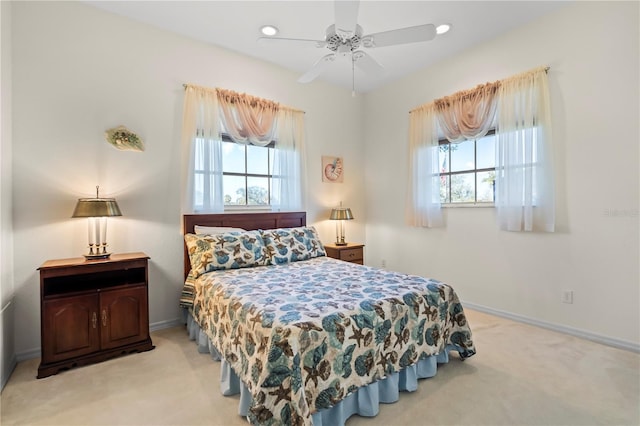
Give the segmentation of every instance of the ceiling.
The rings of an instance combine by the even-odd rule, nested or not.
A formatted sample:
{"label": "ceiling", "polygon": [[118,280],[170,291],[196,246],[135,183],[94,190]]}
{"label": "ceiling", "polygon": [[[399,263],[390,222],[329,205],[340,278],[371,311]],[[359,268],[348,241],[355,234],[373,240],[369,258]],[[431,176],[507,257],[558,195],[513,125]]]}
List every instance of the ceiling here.
{"label": "ceiling", "polygon": [[[447,23],[452,25],[451,31],[430,41],[388,47],[363,49],[385,68],[383,76],[374,78],[363,73],[356,68],[353,80],[350,60],[339,57],[318,79],[350,89],[354,80],[356,92],[367,92],[491,39],[566,5],[566,1],[392,1],[362,0],[359,7],[358,22],[365,35],[406,27],[430,23],[437,25]],[[95,7],[208,43],[216,45],[290,69],[300,75],[307,71],[320,58],[330,52],[325,48],[275,43],[257,43],[261,26],[267,24],[275,25],[280,31],[277,37],[323,40],[326,28],[335,22],[333,1],[236,1],[85,1]]]}

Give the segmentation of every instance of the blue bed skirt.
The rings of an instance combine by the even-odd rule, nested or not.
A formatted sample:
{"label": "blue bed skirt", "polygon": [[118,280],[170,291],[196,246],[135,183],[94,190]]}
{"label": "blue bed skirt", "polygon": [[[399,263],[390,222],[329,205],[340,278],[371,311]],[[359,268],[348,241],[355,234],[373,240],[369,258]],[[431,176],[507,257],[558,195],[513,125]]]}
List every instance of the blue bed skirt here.
{"label": "blue bed skirt", "polygon": [[[380,403],[392,403],[398,400],[400,391],[406,391],[411,392],[417,390],[418,380],[435,376],[437,369],[437,364],[449,362],[448,352],[456,349],[452,346],[447,346],[444,351],[438,354],[419,361],[419,362],[387,377],[362,388],[349,395],[333,407],[322,410],[312,415],[313,426],[344,425],[348,418],[355,414],[367,417],[372,417],[378,415]],[[226,396],[240,394],[238,415],[247,416],[252,401],[252,397],[248,390],[226,361],[222,358],[219,352],[185,308],[184,316],[190,339],[196,341],[199,353],[209,353],[213,360],[220,361],[221,365],[220,392]]]}

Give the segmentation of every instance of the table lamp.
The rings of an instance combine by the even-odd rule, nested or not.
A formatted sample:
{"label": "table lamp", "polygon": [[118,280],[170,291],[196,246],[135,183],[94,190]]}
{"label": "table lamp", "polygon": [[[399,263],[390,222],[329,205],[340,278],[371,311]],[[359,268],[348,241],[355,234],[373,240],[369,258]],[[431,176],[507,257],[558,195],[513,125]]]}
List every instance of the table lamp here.
{"label": "table lamp", "polygon": [[114,198],[99,198],[99,186],[96,186],[96,198],[79,198],[72,215],[73,218],[82,217],[88,218],[88,234],[89,252],[83,256],[88,259],[97,259],[108,258],[111,253],[107,252],[106,232],[107,226],[107,217],[122,216],[119,206]]}
{"label": "table lamp", "polygon": [[346,208],[341,206],[339,208],[335,208],[331,210],[330,220],[336,220],[336,240],[335,244],[339,246],[346,245],[348,244],[345,242],[344,221],[346,220],[350,220],[354,219],[350,208]]}

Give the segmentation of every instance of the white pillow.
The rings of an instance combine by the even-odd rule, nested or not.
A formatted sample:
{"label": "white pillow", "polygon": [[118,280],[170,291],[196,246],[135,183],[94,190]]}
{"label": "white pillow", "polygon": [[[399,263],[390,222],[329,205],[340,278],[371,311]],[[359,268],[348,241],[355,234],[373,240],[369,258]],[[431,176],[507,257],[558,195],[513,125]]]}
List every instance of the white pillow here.
{"label": "white pillow", "polygon": [[195,224],[194,229],[195,234],[200,235],[217,235],[230,232],[245,232],[245,229],[233,227],[212,227],[196,225]]}

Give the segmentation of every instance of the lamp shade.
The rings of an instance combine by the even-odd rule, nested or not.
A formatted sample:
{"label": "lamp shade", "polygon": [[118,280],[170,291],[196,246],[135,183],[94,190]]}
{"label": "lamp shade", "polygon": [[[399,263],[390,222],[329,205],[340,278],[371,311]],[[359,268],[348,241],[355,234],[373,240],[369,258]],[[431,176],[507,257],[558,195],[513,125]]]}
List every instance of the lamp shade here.
{"label": "lamp shade", "polygon": [[123,216],[116,201],[114,198],[82,198],[78,200],[72,215],[73,218],[84,217],[102,217]]}
{"label": "lamp shade", "polygon": [[350,220],[354,219],[353,215],[350,209],[351,208],[347,208],[339,207],[341,208],[336,208],[332,209],[330,217],[330,220]]}

